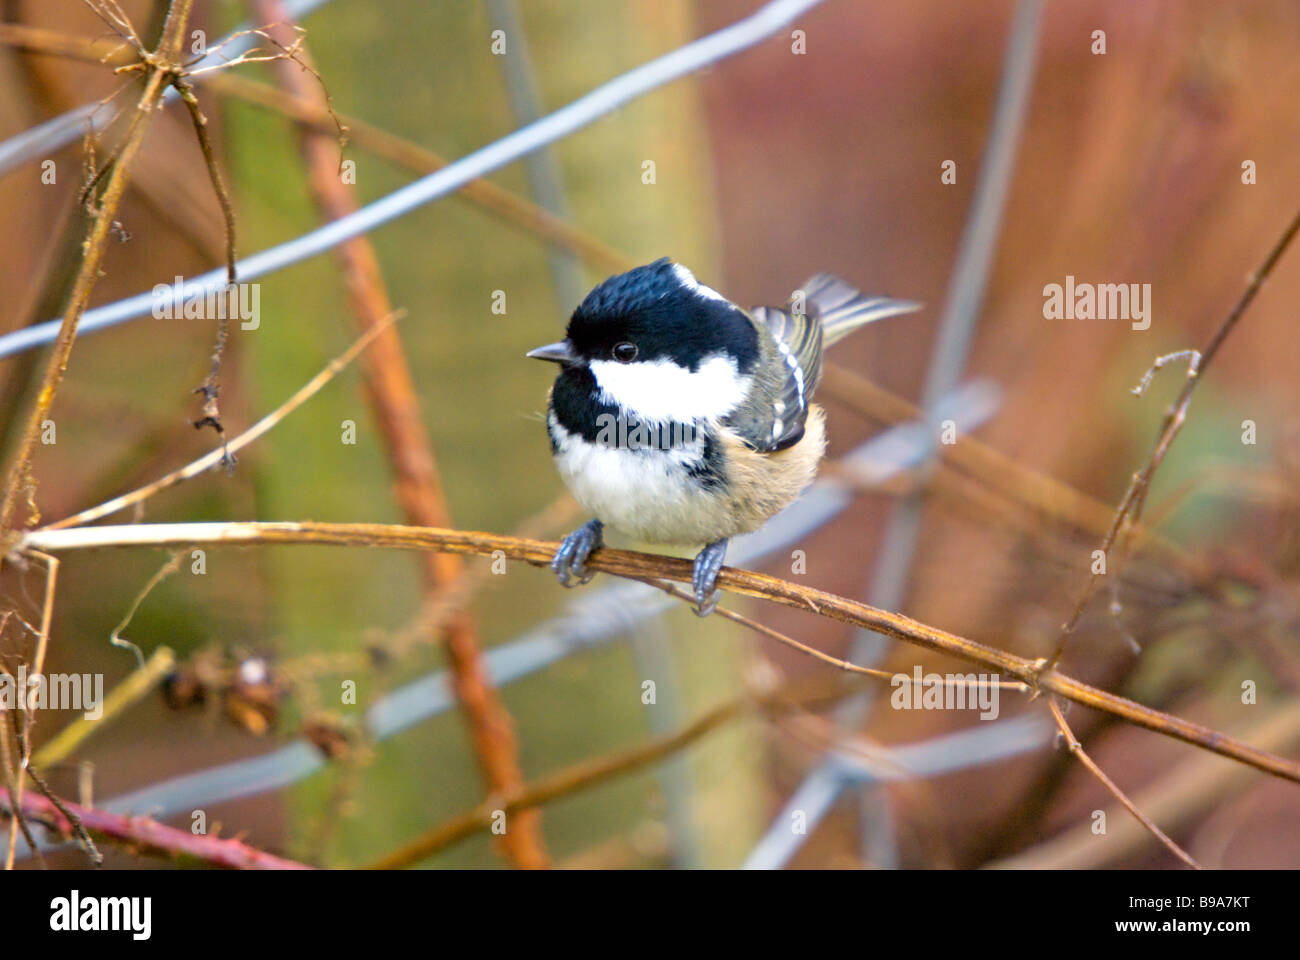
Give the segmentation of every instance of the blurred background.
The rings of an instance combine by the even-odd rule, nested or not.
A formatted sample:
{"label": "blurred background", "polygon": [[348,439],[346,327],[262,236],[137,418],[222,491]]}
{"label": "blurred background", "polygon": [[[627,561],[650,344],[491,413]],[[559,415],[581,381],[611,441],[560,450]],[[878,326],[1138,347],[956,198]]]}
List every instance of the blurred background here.
{"label": "blurred background", "polygon": [[[1043,704],[1006,691],[994,723],[968,712],[891,710],[887,683],[859,682],[717,616],[702,622],[683,609],[612,618],[584,595],[658,596],[602,576],[578,594],[561,591],[548,571],[467,559],[464,613],[407,643],[440,571],[404,551],[288,547],[208,550],[202,574],[189,559],[145,598],[124,634],[144,651],[175,650],[175,675],[44,770],[55,791],[99,803],[129,797],[186,831],[197,809],[226,836],[315,865],[371,865],[501,788],[638,748],[732,702],[739,708],[680,748],[516,817],[507,841],[481,830],[408,862],[429,867],[974,867],[998,864],[1171,868],[1178,862],[1144,833],[1127,842],[1090,836],[1091,815],[1115,800],[1057,744]],[[551,465],[542,416],[552,372],[522,355],[554,339],[588,287],[628,265],[670,255],[740,304],[779,304],[812,272],[833,271],[866,291],[925,301],[923,313],[880,323],[836,346],[820,401],[828,407],[831,462],[911,416],[868,389],[919,403],[991,130],[1016,4],[828,0],[754,48],[651,93],[487,180],[578,228],[580,241],[550,242],[527,204],[461,192],[368,233],[386,302],[406,311],[397,328],[450,526],[555,539],[582,521]],[[1111,512],[1148,453],[1186,365],[1171,366],[1140,400],[1129,393],[1158,355],[1206,343],[1300,204],[1300,141],[1290,120],[1300,77],[1300,12],[1292,2],[1047,2],[1003,216],[962,379],[996,383],[1002,399],[974,436],[1006,458],[1002,467],[906,470],[753,564],[757,569],[860,600],[895,580],[893,610],[1028,658],[1047,656],[1084,583]],[[249,63],[194,82],[232,199],[241,257],[295,238],[352,205],[370,203],[644,62],[753,12],[758,0],[399,3],[335,0],[303,16],[304,46],[345,124],[355,180],[338,196],[339,138],[294,121],[321,86],[285,63]],[[1283,259],[1204,380],[1146,504],[1151,533],[1085,612],[1062,667],[1076,677],[1293,757],[1300,746],[1300,605],[1297,513],[1300,253]],[[216,329],[212,322],[145,318],[79,338],[53,410],[58,442],[36,447],[38,522],[56,520],[151,480],[213,449],[213,431],[193,429]],[[305,520],[408,522],[417,496],[394,489],[393,444],[365,383],[401,368],[384,353],[349,368],[224,470],[203,474],[110,521]],[[1094,759],[1152,818],[1207,867],[1300,866],[1296,786],[1075,706],[1066,716]],[[224,264],[223,217],[184,107],[173,102],[147,132],[91,304],[105,304]],[[349,270],[330,252],[260,279],[260,327],[232,332],[222,371],[221,412],[231,436],[268,413],[353,342],[361,328]],[[85,146],[79,139],[6,170],[0,180],[0,334],[61,315],[80,261]],[[97,62],[121,44],[80,0],[4,0],[0,46],[0,141],[133,83],[113,105],[133,103],[140,84]],[[108,637],[170,554],[158,549],[71,554],[60,568],[47,671],[101,672],[109,690],[137,667]],[[972,669],[913,647],[867,642],[841,623],[731,597],[724,602],[825,652],[904,672]],[[1119,319],[1044,319],[1044,286],[1079,282],[1151,284],[1150,329]],[[477,719],[453,702],[380,738],[362,717],[396,691],[452,669],[481,708]],[[34,350],[0,360],[0,439],[8,462],[35,397],[46,354]],[[464,650],[500,651],[540,630],[563,651],[506,683],[477,685]],[[192,22],[213,43],[242,23],[270,24],[279,3],[196,0]],[[38,623],[45,573],[6,564],[0,579],[4,607]],[[12,618],[0,634],[0,661],[12,671],[31,658],[32,634]],[[122,8],[149,44],[160,34],[166,4],[123,0]],[[754,690],[820,690],[794,711],[764,710]],[[908,549],[882,539],[902,509],[919,520]],[[73,716],[52,712],[37,718],[37,750]],[[112,866],[176,865],[108,846]],[[81,40],[81,58],[48,49],[50,32]],[[577,639],[583,619],[607,625],[600,641]],[[102,161],[125,127],[119,119],[95,150]],[[81,867],[85,855],[65,845],[51,862]],[[843,703],[867,690],[847,725]]]}

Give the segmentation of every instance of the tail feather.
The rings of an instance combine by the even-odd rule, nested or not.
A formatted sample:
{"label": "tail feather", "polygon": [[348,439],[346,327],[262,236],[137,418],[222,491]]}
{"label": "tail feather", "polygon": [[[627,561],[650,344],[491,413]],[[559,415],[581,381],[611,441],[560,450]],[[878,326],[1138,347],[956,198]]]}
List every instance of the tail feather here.
{"label": "tail feather", "polygon": [[805,296],[806,311],[821,320],[823,346],[830,346],[859,327],[877,320],[917,311],[922,306],[919,302],[864,295],[842,279],[829,274],[817,274],[809,279],[801,288]]}

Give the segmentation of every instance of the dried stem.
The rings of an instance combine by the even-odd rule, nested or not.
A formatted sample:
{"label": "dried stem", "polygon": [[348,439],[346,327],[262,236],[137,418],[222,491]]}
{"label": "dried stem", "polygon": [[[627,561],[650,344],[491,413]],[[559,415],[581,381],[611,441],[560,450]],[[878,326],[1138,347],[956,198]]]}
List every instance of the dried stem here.
{"label": "dried stem", "polygon": [[120,46],[105,54],[94,53],[93,46],[105,38],[77,36],[50,29],[20,24],[4,23],[0,25],[0,44],[29,52],[45,54],[72,59],[118,66],[136,62],[138,55]]}
{"label": "dried stem", "polygon": [[[862,666],[834,657],[734,611],[720,606],[715,609],[715,613],[828,665],[843,671],[890,681],[902,676],[907,683],[914,681],[909,675]],[[1028,685],[1019,681],[998,681],[978,680],[971,685],[961,678],[948,678],[944,683],[956,687],[995,687],[1024,693],[1030,690]],[[698,601],[690,591],[672,584],[650,580],[645,582],[692,606]]]}
{"label": "dried stem", "polygon": [[237,282],[236,267],[236,232],[233,208],[228,189],[215,156],[207,130],[207,121],[194,94],[192,85],[179,74],[173,76],[171,82],[188,109],[210,178],[222,212],[225,226],[227,282],[233,284]]}
{"label": "dried stem", "polygon": [[[973,436],[961,435],[955,444],[941,444],[937,450],[942,463],[956,468],[1011,496],[1037,513],[1067,523],[1076,529],[1101,535],[1108,530],[1114,512],[1107,505],[1064,482],[1026,466]],[[820,388],[841,402],[883,424],[890,425],[921,419],[922,414],[919,407],[852,371],[834,364],[827,364]],[[1203,577],[1200,567],[1189,559],[1185,549],[1144,527],[1133,532],[1194,580]]]}
{"label": "dried stem", "polygon": [[[18,711],[11,716],[18,753],[12,781],[9,785],[12,802],[17,805],[22,803],[26,775],[30,774],[31,734],[32,719],[27,708],[27,691],[21,688],[18,692]],[[32,660],[32,677],[43,674],[53,616],[54,601],[60,564],[57,558],[35,550],[32,556],[46,564],[46,577],[40,626],[37,635],[37,644]],[[6,869],[11,869],[15,850],[16,835],[11,832],[6,861]],[[8,738],[9,732],[0,725],[0,738]]]}
{"label": "dried stem", "polygon": [[65,372],[76,336],[78,324],[99,276],[106,243],[129,178],[130,169],[141,144],[148,121],[160,104],[171,64],[175,62],[183,39],[193,0],[173,0],[169,7],[162,36],[157,51],[145,65],[148,76],[117,159],[96,207],[95,217],[84,245],[83,259],[73,286],[73,291],[34,406],[6,477],[0,508],[0,553],[11,537],[20,492],[29,473],[32,452]]}

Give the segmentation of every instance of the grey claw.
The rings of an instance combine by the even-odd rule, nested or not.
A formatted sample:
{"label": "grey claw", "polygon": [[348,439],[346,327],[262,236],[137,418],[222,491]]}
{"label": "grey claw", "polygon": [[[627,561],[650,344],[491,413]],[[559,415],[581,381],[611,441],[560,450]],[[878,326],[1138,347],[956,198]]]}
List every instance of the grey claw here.
{"label": "grey claw", "polygon": [[697,604],[693,611],[700,617],[706,617],[715,611],[719,601],[720,596],[720,592],[715,589],[707,599],[702,599],[697,593]]}
{"label": "grey claw", "polygon": [[716,589],[716,580],[724,560],[728,542],[725,538],[706,546],[695,558],[693,570],[692,584],[696,599],[695,611],[700,618],[707,616],[714,611],[718,603],[719,593]]}
{"label": "grey claw", "polygon": [[575,561],[570,568],[573,573],[577,574],[579,578],[578,585],[589,583],[594,578],[596,571],[588,569],[583,561]]}
{"label": "grey claw", "polygon": [[[559,583],[566,588],[573,587],[589,582],[596,573],[588,569],[585,564],[591,553],[603,545],[603,526],[598,519],[593,519],[564,538],[550,566],[557,576]],[[575,573],[579,577],[578,582],[574,583],[572,578]]]}

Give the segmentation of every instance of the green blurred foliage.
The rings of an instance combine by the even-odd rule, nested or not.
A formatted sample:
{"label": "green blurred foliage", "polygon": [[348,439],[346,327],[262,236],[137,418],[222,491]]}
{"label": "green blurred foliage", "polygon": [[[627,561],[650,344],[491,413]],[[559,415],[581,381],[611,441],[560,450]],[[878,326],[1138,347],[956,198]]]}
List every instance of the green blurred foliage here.
{"label": "green blurred foliage", "polygon": [[[563,490],[550,463],[542,417],[551,372],[523,358],[527,349],[558,337],[572,304],[557,303],[543,243],[459,199],[449,197],[372,233],[393,303],[409,312],[401,327],[454,520],[461,527],[506,531],[553,500]],[[336,4],[310,20],[308,43],[337,108],[455,159],[513,129],[500,63],[489,51],[490,26],[480,4],[377,6]],[[640,260],[670,254],[708,277],[716,262],[707,147],[696,86],[680,82],[567,139],[558,149],[574,220]],[[311,853],[318,826],[342,776],[356,787],[350,814],[332,838],[327,863],[360,864],[482,798],[483,787],[461,718],[449,714],[380,745],[357,774],[334,768],[292,792],[290,816],[297,854]],[[256,474],[258,518],[398,521],[384,456],[353,369],[260,443],[247,464]],[[267,551],[263,558],[278,656],[357,649],[367,628],[400,626],[416,611],[419,598],[413,557],[393,552],[294,548]],[[574,658],[502,691],[516,722],[525,774],[533,776],[644,740],[650,731],[634,658],[622,644]],[[545,108],[556,108],[606,79],[690,38],[686,4],[609,6],[592,1],[558,6],[528,5],[522,13]],[[333,259],[323,256],[263,282],[261,329],[240,335],[255,410],[272,407],[343,349],[355,333]],[[244,250],[252,252],[317,226],[291,125],[256,108],[232,104],[224,113]],[[757,752],[750,733],[738,729],[715,736],[694,752],[706,863],[734,863],[760,825],[759,793],[746,785]],[[658,808],[655,773],[618,781],[546,808],[545,835],[556,857],[570,855],[635,826]],[[689,716],[737,688],[739,647],[733,630],[674,614],[670,629]],[[513,567],[473,610],[485,645],[508,639],[561,608],[566,598],[545,573]],[[351,146],[360,202],[374,201],[411,178]],[[432,650],[389,673],[358,678],[362,706],[393,684],[443,663]],[[475,841],[438,857],[438,865],[495,865],[501,862],[488,843]],[[521,164],[492,178],[509,189],[528,195]],[[339,677],[321,681],[323,703],[335,702]],[[356,445],[340,443],[342,422],[357,423]],[[489,310],[494,289],[508,297],[504,317]],[[642,161],[656,162],[656,184],[642,184]]]}

